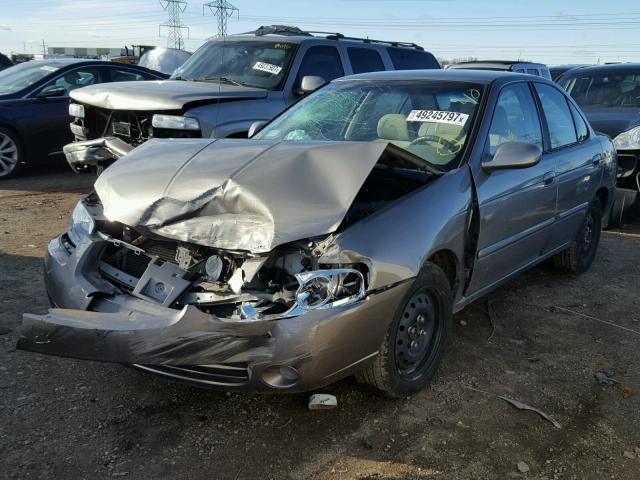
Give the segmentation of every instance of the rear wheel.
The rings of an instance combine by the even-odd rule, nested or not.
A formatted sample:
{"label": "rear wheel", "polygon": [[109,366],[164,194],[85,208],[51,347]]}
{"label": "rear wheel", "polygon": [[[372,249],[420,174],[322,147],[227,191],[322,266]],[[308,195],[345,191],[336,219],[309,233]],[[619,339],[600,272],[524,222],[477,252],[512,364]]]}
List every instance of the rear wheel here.
{"label": "rear wheel", "polygon": [[392,397],[399,397],[419,391],[426,386],[435,374],[442,358],[451,327],[452,305],[452,295],[449,280],[443,271],[436,265],[428,262],[414,282],[412,287],[401,302],[374,362],[356,375],[358,381],[372,385]]}
{"label": "rear wheel", "polygon": [[17,176],[22,168],[23,156],[21,147],[17,136],[11,131],[0,127],[0,179],[7,179]]}
{"label": "rear wheel", "polygon": [[554,267],[559,270],[570,273],[579,274],[584,272],[589,269],[594,260],[599,242],[601,231],[602,208],[599,199],[596,198],[591,202],[575,238],[570,247],[554,256],[553,261]]}

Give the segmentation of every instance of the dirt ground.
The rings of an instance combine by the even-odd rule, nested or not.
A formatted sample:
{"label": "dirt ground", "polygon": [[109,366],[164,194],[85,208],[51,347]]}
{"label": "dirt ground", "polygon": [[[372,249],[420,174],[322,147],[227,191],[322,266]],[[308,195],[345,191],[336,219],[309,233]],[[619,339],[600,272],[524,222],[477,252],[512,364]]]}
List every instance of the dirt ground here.
{"label": "dirt ground", "polygon": [[[338,396],[339,408],[329,411],[308,411],[308,395],[248,395],[202,390],[154,378],[121,366],[42,356],[15,350],[16,328],[23,312],[45,312],[48,306],[42,280],[42,259],[48,239],[66,228],[69,212],[92,180],[61,169],[0,184],[0,478],[92,479],[115,478],[148,479],[462,479],[517,478],[540,479],[639,479],[640,470],[640,225],[605,233],[593,269],[579,277],[563,276],[542,265],[456,315],[452,338],[440,372],[430,389],[401,401],[386,400],[349,378],[322,391]],[[538,408],[561,423],[560,430],[534,412],[519,410],[495,395],[501,395]],[[609,386],[598,383],[593,374],[604,370],[619,382]]]}

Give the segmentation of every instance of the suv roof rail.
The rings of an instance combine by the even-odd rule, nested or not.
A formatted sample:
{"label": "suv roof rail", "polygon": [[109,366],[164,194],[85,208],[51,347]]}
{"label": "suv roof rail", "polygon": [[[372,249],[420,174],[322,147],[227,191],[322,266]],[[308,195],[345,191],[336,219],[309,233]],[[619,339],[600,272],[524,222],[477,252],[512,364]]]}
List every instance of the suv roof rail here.
{"label": "suv roof rail", "polygon": [[283,35],[296,36],[313,36],[308,32],[306,32],[297,27],[293,26],[281,25],[268,25],[259,27],[253,32],[246,32],[249,33],[253,33],[257,36],[261,36],[271,34]]}
{"label": "suv roof rail", "polygon": [[378,43],[390,45],[396,47],[413,48],[419,50],[424,50],[423,47],[414,43],[393,41],[380,40],[368,38],[346,36],[338,32],[312,31],[306,31],[294,26],[280,25],[269,25],[265,26],[261,26],[253,32],[246,32],[246,34],[254,34],[257,36],[270,35],[268,34],[295,36],[322,36],[330,40],[340,40],[359,41],[365,43]]}

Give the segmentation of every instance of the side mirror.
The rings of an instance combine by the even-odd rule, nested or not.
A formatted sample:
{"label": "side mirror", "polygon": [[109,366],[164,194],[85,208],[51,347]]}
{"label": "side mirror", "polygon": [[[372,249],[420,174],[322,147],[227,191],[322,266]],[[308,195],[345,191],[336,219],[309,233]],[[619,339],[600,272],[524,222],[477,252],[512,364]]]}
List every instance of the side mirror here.
{"label": "side mirror", "polygon": [[263,126],[267,124],[267,122],[265,121],[257,121],[252,123],[248,131],[248,138],[251,138],[255,134],[262,129]]}
{"label": "side mirror", "polygon": [[326,80],[320,76],[311,76],[304,76],[301,81],[300,85],[296,92],[299,95],[305,95],[310,93],[316,90],[325,84]]}
{"label": "side mirror", "polygon": [[51,85],[41,90],[37,95],[37,98],[44,99],[44,98],[57,97],[65,96],[67,92],[63,86]]}
{"label": "side mirror", "polygon": [[504,169],[516,169],[527,168],[538,164],[542,156],[542,150],[539,146],[526,143],[510,142],[502,144],[498,147],[492,160],[488,161],[482,162],[482,168],[487,172]]}

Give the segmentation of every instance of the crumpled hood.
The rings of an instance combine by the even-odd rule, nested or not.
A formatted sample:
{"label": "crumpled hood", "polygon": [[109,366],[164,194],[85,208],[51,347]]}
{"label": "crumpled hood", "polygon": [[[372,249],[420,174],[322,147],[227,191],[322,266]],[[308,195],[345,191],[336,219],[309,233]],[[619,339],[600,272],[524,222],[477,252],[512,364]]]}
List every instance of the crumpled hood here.
{"label": "crumpled hood", "polygon": [[172,139],[148,141],[106,169],[94,184],[106,217],[134,228],[139,227],[168,238],[223,249],[249,251],[253,253],[267,252],[284,243],[333,232],[340,224],[365,180],[387,147],[387,143],[357,142],[287,142],[248,140]]}
{"label": "crumpled hood", "polygon": [[640,124],[640,109],[634,108],[619,108],[597,107],[586,107],[582,109],[594,130],[604,133],[614,138],[621,133],[630,129]]}
{"label": "crumpled hood", "polygon": [[239,99],[262,98],[267,97],[267,91],[253,88],[209,82],[202,82],[171,80],[159,80],[157,81],[137,81],[108,83],[93,85],[74,90],[70,94],[71,98],[78,102],[102,108],[114,110],[156,111],[163,110],[181,110],[186,105],[193,102],[212,101],[223,99]]}

